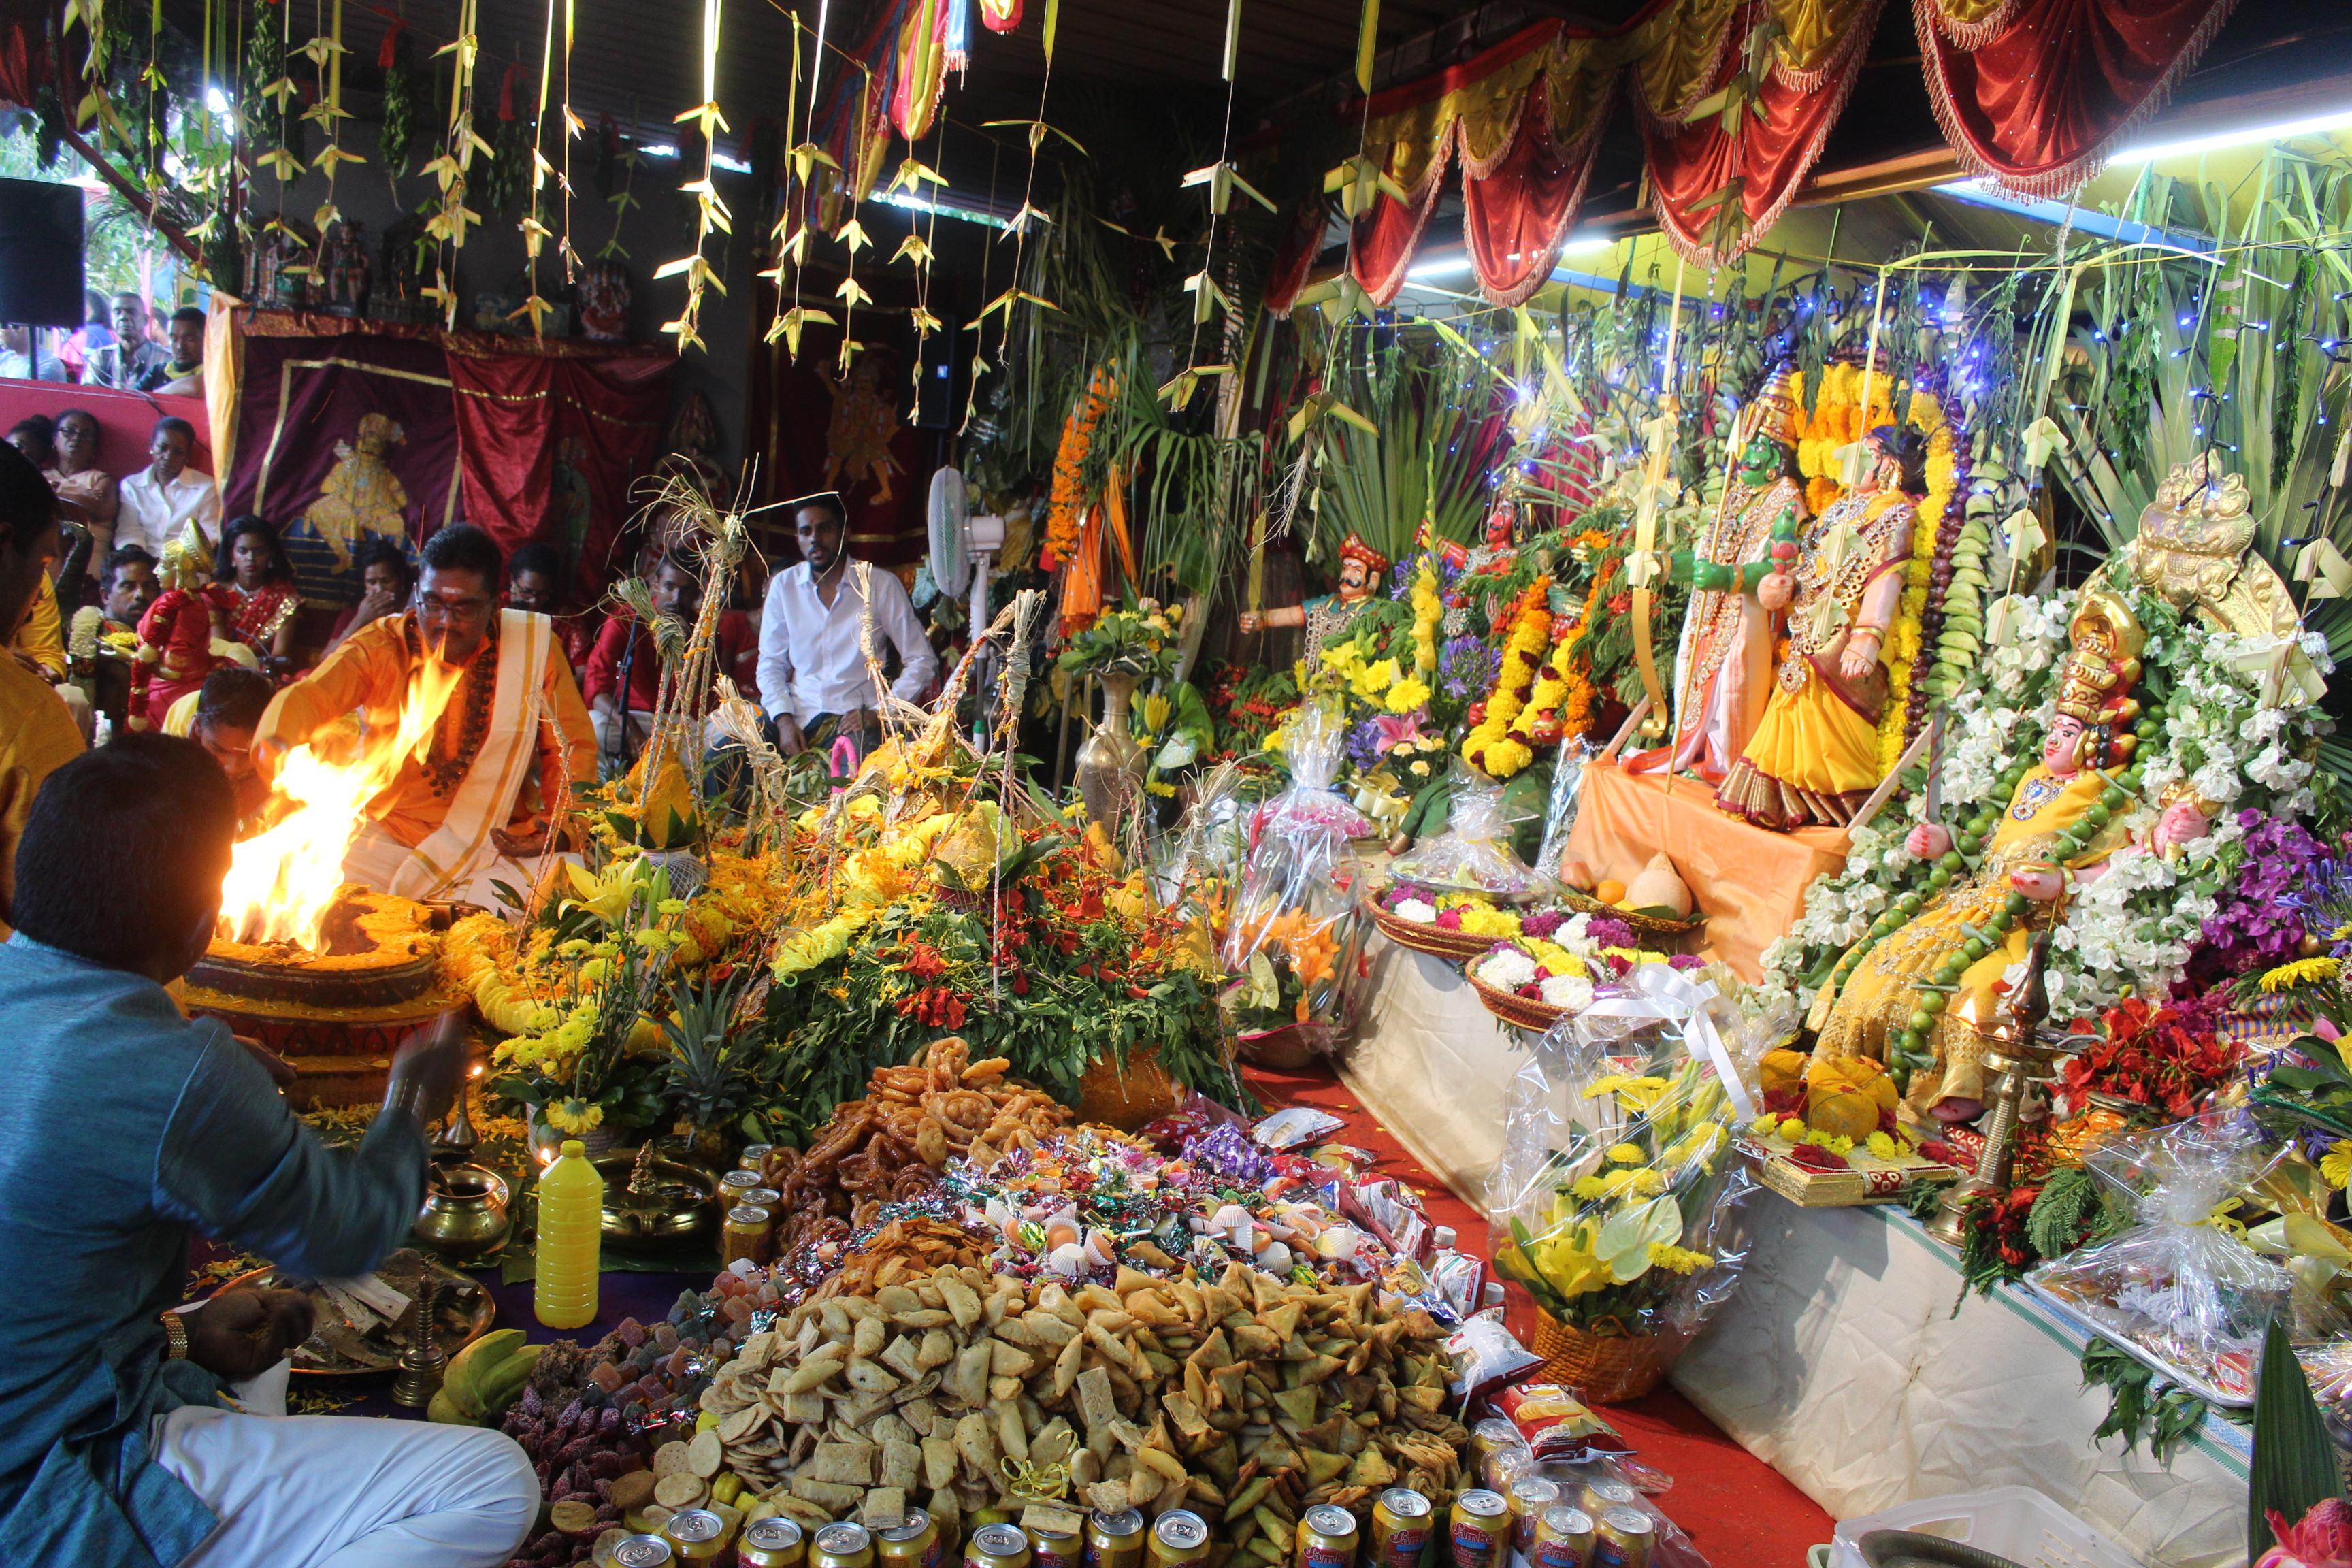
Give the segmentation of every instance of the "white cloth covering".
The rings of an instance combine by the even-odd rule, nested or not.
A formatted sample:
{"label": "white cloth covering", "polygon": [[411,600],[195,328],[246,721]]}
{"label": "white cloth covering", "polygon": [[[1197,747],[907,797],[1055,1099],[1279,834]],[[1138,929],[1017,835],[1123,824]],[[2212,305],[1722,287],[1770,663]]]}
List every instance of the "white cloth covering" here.
{"label": "white cloth covering", "polygon": [[490,1429],[422,1422],[331,1416],[274,1416],[236,1414],[207,1406],[185,1406],[156,1419],[153,1434],[158,1462],[202,1498],[223,1523],[182,1568],[241,1568],[267,1563],[276,1568],[491,1568],[509,1560],[537,1517],[541,1493],[530,1462],[512,1438]]}
{"label": "white cloth covering", "polygon": [[151,466],[121,480],[119,507],[113,545],[139,544],[160,560],[164,547],[180,537],[191,520],[200,527],[208,549],[217,551],[222,509],[217,487],[212,477],[186,468],[168,487],[159,483]]}
{"label": "white cloth covering", "polygon": [[845,565],[831,607],[819,599],[809,563],[803,562],[777,573],[769,585],[761,627],[757,680],[763,703],[772,717],[789,713],[803,725],[820,713],[842,714],[878,706],[878,694],[867,672],[860,643],[865,603],[857,584],[862,576],[871,582],[877,658],[887,645],[897,648],[903,666],[891,692],[909,703],[919,700],[939,674],[939,663],[902,584],[888,570],[877,567],[865,573],[855,560]]}

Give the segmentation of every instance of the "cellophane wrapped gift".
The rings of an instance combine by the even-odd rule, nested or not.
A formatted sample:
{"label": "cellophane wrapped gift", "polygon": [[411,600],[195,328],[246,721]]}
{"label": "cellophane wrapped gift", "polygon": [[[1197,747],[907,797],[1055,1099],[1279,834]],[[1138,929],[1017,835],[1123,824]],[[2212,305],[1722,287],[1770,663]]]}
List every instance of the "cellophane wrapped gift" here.
{"label": "cellophane wrapped gift", "polygon": [[[1745,1260],[1747,1203],[1757,1184],[1731,1140],[1753,1093],[1721,1075],[1745,1051],[1744,1023],[1708,986],[1659,972],[1655,995],[1613,988],[1595,1004],[1633,1003],[1632,1012],[1569,1017],[1543,1037],[1515,1078],[1507,1101],[1504,1152],[1487,1192],[1492,1252],[1499,1270],[1527,1287],[1545,1310],[1563,1324],[1605,1334],[1672,1337],[1676,1351],[1734,1291]],[[1707,1028],[1733,1030],[1730,1039],[1706,1040]]]}
{"label": "cellophane wrapped gift", "polygon": [[[1355,1024],[1354,996],[1368,922],[1357,904],[1360,870],[1344,827],[1314,801],[1285,803],[1299,792],[1295,786],[1259,809],[1247,859],[1225,921],[1220,954],[1228,978],[1219,998],[1222,1016],[1242,1053],[1275,1062],[1297,1050],[1326,1053],[1347,1040]],[[1327,797],[1350,813],[1355,809],[1334,795]]]}
{"label": "cellophane wrapped gift", "polygon": [[1375,835],[1378,826],[1339,789],[1337,782],[1346,761],[1343,721],[1318,703],[1310,701],[1297,709],[1277,741],[1290,776],[1289,786],[1260,805],[1252,821],[1252,838],[1260,837],[1276,823],[1319,827],[1348,840]]}
{"label": "cellophane wrapped gift", "polygon": [[2137,1225],[2111,1239],[2039,1266],[2027,1280],[2142,1360],[2154,1358],[2193,1392],[2210,1390],[2229,1403],[2247,1404],[2268,1322],[2287,1308],[2294,1282],[2289,1269],[2249,1247],[2231,1212],[2242,1194],[2285,1155],[2242,1110],[2219,1110],[2117,1140],[2093,1151],[2084,1163],[2097,1182],[2130,1204]]}
{"label": "cellophane wrapped gift", "polygon": [[1557,892],[1557,879],[1522,861],[1512,847],[1513,826],[1505,809],[1504,788],[1458,766],[1445,829],[1392,864],[1391,874],[1397,881],[1450,892],[1483,893],[1512,900],[1536,900]]}

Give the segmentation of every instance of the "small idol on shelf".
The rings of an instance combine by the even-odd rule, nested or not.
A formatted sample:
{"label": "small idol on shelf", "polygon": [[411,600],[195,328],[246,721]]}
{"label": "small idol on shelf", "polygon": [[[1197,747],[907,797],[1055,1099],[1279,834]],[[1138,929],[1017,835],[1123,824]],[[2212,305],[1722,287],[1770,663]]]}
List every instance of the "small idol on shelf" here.
{"label": "small idol on shelf", "polygon": [[1239,617],[1239,628],[1244,636],[1263,630],[1305,626],[1307,630],[1305,660],[1309,676],[1320,667],[1322,648],[1328,640],[1349,631],[1363,605],[1370,600],[1392,563],[1356,534],[1350,532],[1341,545],[1337,593],[1294,606],[1280,606],[1261,612],[1245,610]]}
{"label": "small idol on shelf", "polygon": [[1927,437],[1917,426],[1878,426],[1864,438],[1871,467],[1857,484],[1806,528],[1791,570],[1777,570],[1759,584],[1759,603],[1766,611],[1787,611],[1788,647],[1760,721],[1717,794],[1721,807],[1775,831],[1847,823],[1880,781],[1878,726],[1890,689],[1885,637],[1899,608],[1917,521],[1917,499],[1927,494]]}
{"label": "small idol on shelf", "polygon": [[[1986,1096],[1985,1056],[1999,1022],[2005,972],[2024,958],[2033,932],[2063,916],[2063,900],[2072,886],[2096,879],[2128,839],[2123,822],[2140,780],[2130,761],[2142,709],[2130,694],[2139,676],[2144,633],[2126,604],[2110,592],[2095,589],[2084,595],[2071,626],[2072,653],[2060,677],[2055,715],[2037,763],[2019,763],[2003,778],[2008,799],[1997,820],[1980,811],[1958,835],[1934,823],[1915,827],[1907,839],[1912,854],[1938,860],[1928,894],[1906,893],[1842,960],[1819,994],[1809,1022],[1818,1032],[1816,1064],[1859,1054],[1879,1058],[1909,1083],[1906,1102],[1912,1114],[1960,1122],[1982,1113]],[[2210,823],[2183,798],[2160,817],[2149,847],[2156,852],[2204,836]],[[1965,858],[1982,850],[1982,863],[1971,872]]]}
{"label": "small idol on shelf", "polygon": [[1743,753],[1764,714],[1772,686],[1772,657],[1783,616],[1760,600],[1765,583],[1791,570],[1798,527],[1808,515],[1801,479],[1795,465],[1796,432],[1802,418],[1797,371],[1785,370],[1769,380],[1739,416],[1740,462],[1713,517],[1690,550],[1675,555],[1672,574],[1694,584],[1676,667],[1681,673],[1675,709],[1677,726],[1671,744],[1627,758],[1628,772],[1693,771],[1718,784]]}

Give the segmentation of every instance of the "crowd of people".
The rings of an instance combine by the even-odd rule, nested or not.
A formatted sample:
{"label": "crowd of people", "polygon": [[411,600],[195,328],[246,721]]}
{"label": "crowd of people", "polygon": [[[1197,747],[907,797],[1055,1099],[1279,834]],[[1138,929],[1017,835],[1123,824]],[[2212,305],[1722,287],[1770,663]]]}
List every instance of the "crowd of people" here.
{"label": "crowd of people", "polygon": [[0,378],[90,384],[128,391],[196,397],[204,395],[203,371],[206,312],[194,305],[177,308],[163,321],[162,341],[156,339],[154,313],[143,296],[121,291],[110,299],[95,290],[87,290],[85,322],[69,331],[16,323],[0,325]]}

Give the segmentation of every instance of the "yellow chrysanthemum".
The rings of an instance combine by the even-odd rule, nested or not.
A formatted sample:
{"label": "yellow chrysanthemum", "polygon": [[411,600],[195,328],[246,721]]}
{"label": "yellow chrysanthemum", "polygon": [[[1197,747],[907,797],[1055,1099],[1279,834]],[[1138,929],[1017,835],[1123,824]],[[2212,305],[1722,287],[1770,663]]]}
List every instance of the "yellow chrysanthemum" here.
{"label": "yellow chrysanthemum", "polygon": [[2339,1140],[2332,1144],[2320,1160],[2320,1169],[2324,1178],[2331,1186],[2342,1189],[2352,1184],[2352,1141]]}
{"label": "yellow chrysanthemum", "polygon": [[1872,1156],[1884,1161],[1895,1161],[1898,1156],[1900,1152],[1895,1141],[1891,1135],[1884,1131],[1876,1131],[1870,1134],[1865,1142],[1865,1148]]}
{"label": "yellow chrysanthemum", "polygon": [[1590,1201],[1601,1197],[1609,1190],[1601,1176],[1588,1175],[1577,1180],[1570,1187],[1571,1194],[1580,1199]]}
{"label": "yellow chrysanthemum", "polygon": [[1606,1158],[1612,1162],[1627,1164],[1638,1164],[1645,1162],[1646,1156],[1639,1146],[1629,1142],[1623,1142],[1608,1149]]}
{"label": "yellow chrysanthemum", "polygon": [[1399,714],[1410,713],[1425,704],[1432,697],[1431,688],[1417,677],[1406,676],[1398,679],[1388,688],[1383,704],[1389,712]]}
{"label": "yellow chrysanthemum", "polygon": [[590,1131],[601,1124],[604,1111],[601,1105],[588,1103],[574,1097],[550,1101],[545,1110],[546,1119],[550,1124],[565,1132],[577,1134]]}
{"label": "yellow chrysanthemum", "polygon": [[2324,955],[2294,961],[2264,973],[2259,983],[2263,993],[2274,993],[2333,980],[2339,976],[2343,962],[2336,957]]}

